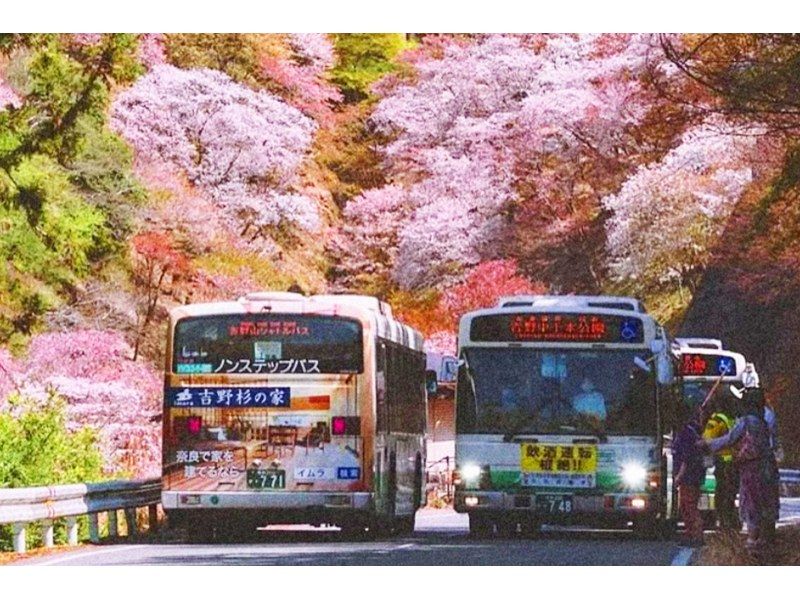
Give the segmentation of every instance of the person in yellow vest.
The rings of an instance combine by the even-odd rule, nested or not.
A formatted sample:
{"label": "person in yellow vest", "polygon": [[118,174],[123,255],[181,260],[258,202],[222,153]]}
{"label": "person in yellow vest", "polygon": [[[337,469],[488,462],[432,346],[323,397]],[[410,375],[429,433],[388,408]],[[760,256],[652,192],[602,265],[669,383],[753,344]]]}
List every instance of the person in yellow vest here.
{"label": "person in yellow vest", "polygon": [[[741,531],[741,523],[735,503],[739,484],[739,477],[736,465],[733,460],[733,448],[726,448],[714,454],[713,464],[716,483],[715,496],[715,508],[720,529]],[[714,401],[715,409],[708,419],[703,432],[703,438],[708,441],[725,436],[733,427],[735,418],[732,416],[731,401],[721,400],[723,401]]]}

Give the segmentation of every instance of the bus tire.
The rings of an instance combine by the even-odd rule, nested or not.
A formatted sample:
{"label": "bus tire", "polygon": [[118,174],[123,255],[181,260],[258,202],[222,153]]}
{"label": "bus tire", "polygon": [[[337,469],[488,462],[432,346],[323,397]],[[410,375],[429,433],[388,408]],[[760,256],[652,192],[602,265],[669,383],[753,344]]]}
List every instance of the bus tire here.
{"label": "bus tire", "polygon": [[396,518],[394,527],[395,529],[395,533],[399,535],[406,535],[414,533],[415,523],[415,516],[413,515]]}
{"label": "bus tire", "polygon": [[517,536],[518,522],[516,519],[502,517],[496,521],[497,532],[500,537],[507,538],[512,538]]}
{"label": "bus tire", "polygon": [[423,503],[423,468],[421,455],[417,452],[415,459],[415,473],[414,478],[413,501],[413,510],[415,511],[421,507]]}
{"label": "bus tire", "polygon": [[481,538],[489,537],[493,534],[494,528],[494,524],[492,520],[484,514],[478,513],[469,513],[469,528],[471,536]]}
{"label": "bus tire", "polygon": [[533,539],[539,537],[541,530],[541,525],[539,521],[530,517],[529,519],[525,519],[521,522],[520,529],[521,534],[524,538]]}
{"label": "bus tire", "polygon": [[633,533],[636,538],[647,540],[659,540],[669,538],[674,525],[671,521],[667,521],[653,516],[639,517],[633,521]]}

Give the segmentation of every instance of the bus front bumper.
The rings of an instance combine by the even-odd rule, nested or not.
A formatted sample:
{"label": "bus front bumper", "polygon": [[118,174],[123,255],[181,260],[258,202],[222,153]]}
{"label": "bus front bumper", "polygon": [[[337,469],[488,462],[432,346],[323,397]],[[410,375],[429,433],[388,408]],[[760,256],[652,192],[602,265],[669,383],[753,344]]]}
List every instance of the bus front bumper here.
{"label": "bus front bumper", "polygon": [[[520,493],[478,490],[456,490],[454,500],[454,509],[461,513],[496,513],[517,514],[522,517],[535,517],[544,521],[600,517],[612,519],[629,519],[658,512],[661,506],[661,497],[645,494],[571,495],[570,512],[552,513],[542,510],[533,493]],[[555,491],[541,494],[548,495],[569,494]]]}

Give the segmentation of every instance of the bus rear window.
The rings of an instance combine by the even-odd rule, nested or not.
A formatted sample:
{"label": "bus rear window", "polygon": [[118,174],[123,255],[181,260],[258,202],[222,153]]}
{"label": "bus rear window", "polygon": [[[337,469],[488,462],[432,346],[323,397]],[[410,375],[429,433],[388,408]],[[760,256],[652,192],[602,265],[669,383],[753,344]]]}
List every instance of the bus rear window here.
{"label": "bus rear window", "polygon": [[176,323],[174,343],[173,372],[180,374],[223,373],[228,374],[322,374],[361,373],[363,369],[362,329],[359,322],[342,317],[282,314],[229,314],[186,318]]}

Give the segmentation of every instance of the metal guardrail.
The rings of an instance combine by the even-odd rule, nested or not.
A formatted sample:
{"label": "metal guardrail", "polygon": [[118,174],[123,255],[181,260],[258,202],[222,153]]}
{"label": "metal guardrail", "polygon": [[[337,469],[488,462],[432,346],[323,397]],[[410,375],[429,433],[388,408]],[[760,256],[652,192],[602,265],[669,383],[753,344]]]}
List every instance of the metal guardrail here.
{"label": "metal guardrail", "polygon": [[[78,545],[78,516],[89,515],[89,541],[100,542],[100,532],[98,513],[108,512],[108,534],[113,537],[119,534],[117,511],[124,510],[128,532],[132,535],[137,534],[136,508],[148,507],[149,526],[152,531],[159,525],[157,509],[161,496],[161,478],[155,478],[142,481],[115,481],[93,484],[81,484],[13,489],[0,489],[0,525],[12,525],[14,550],[19,553],[26,552],[26,524],[40,521],[44,547],[54,546],[53,527],[55,519],[66,518],[68,545]],[[784,492],[790,486],[800,486],[800,470],[779,469],[780,483]]]}
{"label": "metal guardrail", "polygon": [[124,510],[129,535],[137,534],[136,509],[140,507],[148,507],[149,524],[151,529],[156,529],[158,522],[157,506],[160,502],[161,478],[140,481],[115,481],[92,484],[83,484],[11,489],[0,489],[0,525],[12,525],[14,550],[20,554],[26,551],[26,524],[40,521],[44,547],[54,546],[53,527],[55,519],[66,518],[68,543],[76,546],[78,542],[78,516],[89,515],[89,534],[91,542],[98,542],[100,538],[98,513],[108,512],[108,532],[111,537],[118,535],[117,510]]}
{"label": "metal guardrail", "polygon": [[779,469],[780,479],[781,484],[800,484],[800,470]]}

